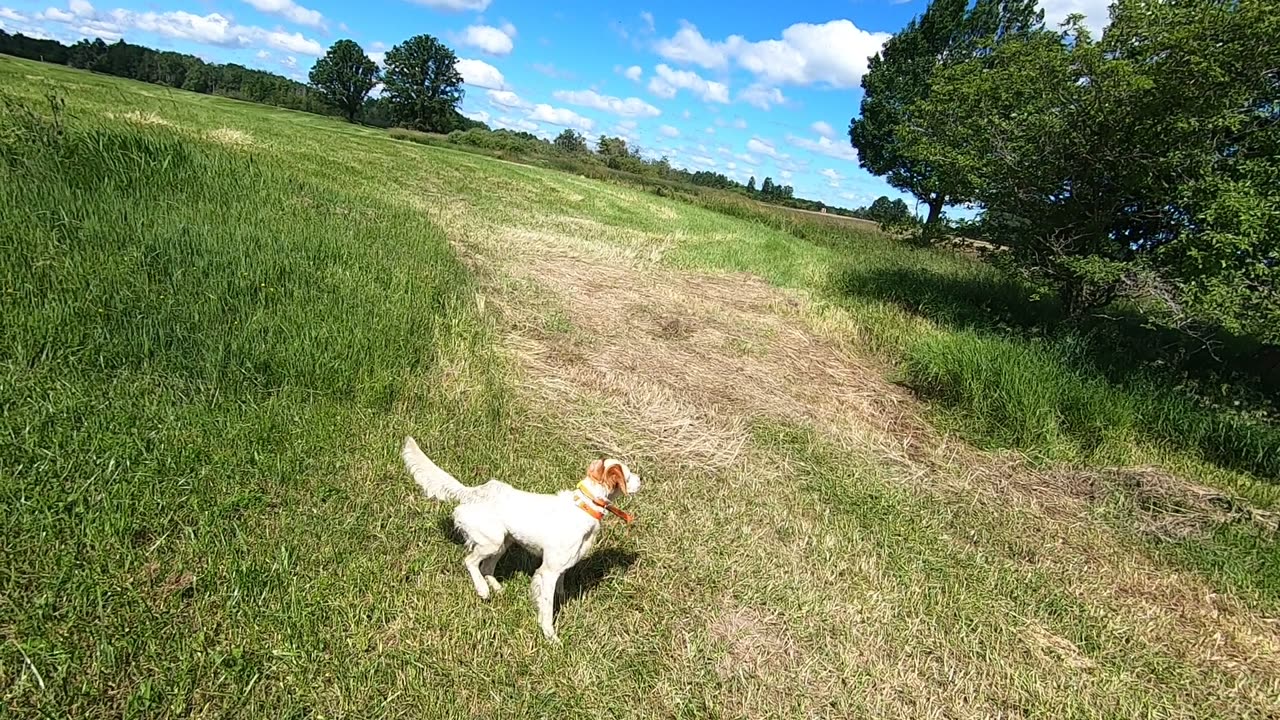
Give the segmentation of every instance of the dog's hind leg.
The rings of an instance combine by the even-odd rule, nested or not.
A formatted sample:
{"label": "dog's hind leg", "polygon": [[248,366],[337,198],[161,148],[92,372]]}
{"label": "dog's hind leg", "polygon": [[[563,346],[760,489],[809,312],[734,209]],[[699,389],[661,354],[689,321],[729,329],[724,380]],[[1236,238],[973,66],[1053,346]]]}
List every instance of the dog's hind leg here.
{"label": "dog's hind leg", "polygon": [[501,546],[489,544],[474,544],[464,559],[463,563],[471,577],[476,590],[480,597],[487,600],[490,596],[490,586],[481,570],[482,563],[497,552]]}
{"label": "dog's hind leg", "polygon": [[479,567],[484,580],[494,592],[501,592],[504,588],[494,575],[496,566],[511,543],[510,538],[507,538],[496,552],[481,560]]}
{"label": "dog's hind leg", "polygon": [[506,541],[505,528],[484,513],[466,505],[460,505],[453,513],[455,525],[466,538],[468,552],[463,561],[478,595],[483,599],[490,599],[490,586],[481,570],[481,563],[501,551]]}

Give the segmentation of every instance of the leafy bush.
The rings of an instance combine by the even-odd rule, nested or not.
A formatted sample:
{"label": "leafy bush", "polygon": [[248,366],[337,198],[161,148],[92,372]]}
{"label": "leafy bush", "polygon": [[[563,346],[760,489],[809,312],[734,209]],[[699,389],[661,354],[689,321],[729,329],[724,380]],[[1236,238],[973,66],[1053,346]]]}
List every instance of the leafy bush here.
{"label": "leafy bush", "polygon": [[1218,465],[1268,478],[1280,478],[1280,429],[1261,421],[1225,411],[1210,409],[1154,380],[1119,388],[1098,372],[1088,370],[1087,349],[1075,335],[1053,340],[1014,339],[973,331],[958,331],[925,337],[907,350],[904,367],[905,381],[918,392],[940,404],[950,424],[975,439],[994,446],[1026,449],[1051,457],[1089,457],[1130,444],[1163,446],[1192,453]]}

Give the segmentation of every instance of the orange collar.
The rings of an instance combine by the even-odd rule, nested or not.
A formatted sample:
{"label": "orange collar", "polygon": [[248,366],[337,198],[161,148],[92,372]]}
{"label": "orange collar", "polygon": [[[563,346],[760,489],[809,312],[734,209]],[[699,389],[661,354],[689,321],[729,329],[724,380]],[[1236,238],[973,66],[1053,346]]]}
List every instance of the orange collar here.
{"label": "orange collar", "polygon": [[600,508],[613,514],[629,525],[634,521],[634,516],[613,506],[608,500],[596,497],[586,485],[584,480],[577,485],[577,492],[581,496],[576,503],[578,507],[598,521],[603,518],[604,512],[595,508]]}

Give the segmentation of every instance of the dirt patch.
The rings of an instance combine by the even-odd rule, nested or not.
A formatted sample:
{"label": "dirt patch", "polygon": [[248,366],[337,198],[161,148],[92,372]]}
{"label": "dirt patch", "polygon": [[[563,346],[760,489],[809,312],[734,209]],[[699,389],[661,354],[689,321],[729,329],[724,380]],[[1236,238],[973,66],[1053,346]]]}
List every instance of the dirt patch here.
{"label": "dirt patch", "polygon": [[[761,281],[745,275],[725,276],[668,272],[651,266],[638,273],[630,264],[569,252],[538,232],[516,231],[501,241],[505,246],[529,249],[524,261],[511,269],[518,277],[551,288],[556,296],[573,298],[564,309],[573,325],[591,339],[589,352],[576,355],[581,361],[566,367],[554,361],[565,353],[555,342],[525,333],[513,334],[511,340],[539,386],[562,402],[567,394],[609,398],[631,418],[631,431],[647,436],[645,445],[668,455],[690,455],[697,463],[725,466],[737,457],[753,420],[770,419],[816,424],[860,441],[888,442],[886,452],[901,453],[903,447],[867,425],[910,425],[923,431],[923,423],[908,415],[916,406],[904,391],[884,381],[881,370],[865,365],[805,331],[797,312],[800,304]],[[517,304],[506,309],[519,315],[526,311]],[[673,444],[673,432],[684,439]]]}

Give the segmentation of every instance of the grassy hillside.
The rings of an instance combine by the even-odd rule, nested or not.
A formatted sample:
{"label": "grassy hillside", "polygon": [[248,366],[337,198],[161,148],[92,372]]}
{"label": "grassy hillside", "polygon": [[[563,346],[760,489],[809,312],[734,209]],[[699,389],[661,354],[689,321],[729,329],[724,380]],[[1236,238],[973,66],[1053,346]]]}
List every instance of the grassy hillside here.
{"label": "grassy hillside", "polygon": [[[1269,485],[1241,472],[1212,468],[1192,447],[1120,437],[1066,457],[1161,461],[1194,474],[1202,494],[1156,472],[1096,472],[977,451],[922,422],[924,411],[883,374],[970,334],[846,278],[913,268],[987,280],[986,269],[948,254],[910,251],[882,237],[824,230],[706,197],[671,200],[640,189],[413,143],[326,119],[0,58],[0,295],[0,510],[0,708],[12,716],[99,717],[979,717],[1267,717],[1280,712],[1280,650],[1272,617],[1280,594],[1267,515],[1232,504],[1213,487],[1248,494],[1258,508],[1275,501]],[[467,483],[497,475],[535,491],[569,487],[595,452],[621,453],[649,482],[627,507],[641,518],[630,530],[610,523],[593,557],[571,575],[557,618],[563,647],[542,643],[527,595],[531,559],[514,553],[500,569],[508,591],[487,605],[475,598],[447,528],[447,509],[419,498],[394,454],[405,432]],[[48,104],[50,90],[68,99],[64,111]]]}

